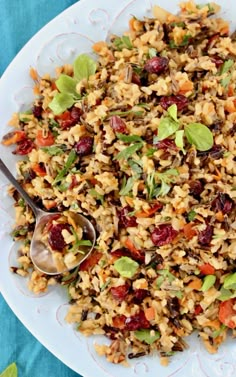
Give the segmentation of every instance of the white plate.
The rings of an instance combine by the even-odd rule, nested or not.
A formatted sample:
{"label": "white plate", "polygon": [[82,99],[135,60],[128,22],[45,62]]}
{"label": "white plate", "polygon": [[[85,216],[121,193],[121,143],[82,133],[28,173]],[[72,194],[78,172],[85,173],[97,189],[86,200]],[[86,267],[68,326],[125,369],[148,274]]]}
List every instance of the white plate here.
{"label": "white plate", "polygon": [[[168,376],[199,377],[234,376],[236,368],[235,363],[236,343],[229,339],[222,347],[217,355],[210,355],[206,352],[195,336],[189,340],[190,348],[185,352],[174,356],[169,366],[165,367],[160,366],[157,357],[151,357],[138,359],[130,361],[130,368],[126,368],[119,365],[108,364],[105,359],[97,356],[93,347],[94,343],[105,339],[85,338],[64,322],[64,317],[68,308],[66,294],[61,287],[53,288],[46,294],[36,298],[27,290],[26,281],[14,275],[9,272],[9,264],[14,263],[14,247],[9,234],[14,218],[14,213],[11,200],[7,196],[6,189],[8,183],[1,174],[0,179],[0,239],[1,243],[0,262],[0,289],[4,297],[17,316],[33,335],[57,357],[75,371],[86,377],[102,377],[106,376],[121,377],[139,376],[144,377]],[[29,77],[28,73],[31,66],[36,68],[40,74],[48,72],[53,74],[55,67],[66,62],[72,62],[78,54],[91,51],[91,45],[96,41],[105,39],[110,30],[115,33],[120,33],[127,29],[128,20],[132,14],[138,17],[151,16],[152,5],[157,4],[174,13],[178,10],[178,0],[85,0],[81,0],[57,17],[34,36],[11,63],[0,81],[0,122],[1,126],[0,137],[10,129],[7,125],[12,113],[28,107],[32,100],[32,81]],[[223,16],[228,19],[236,13],[236,2],[224,0],[217,1],[223,8]],[[0,146],[0,155],[15,173],[15,158],[9,149]],[[231,25],[232,31],[236,25],[236,19]]]}

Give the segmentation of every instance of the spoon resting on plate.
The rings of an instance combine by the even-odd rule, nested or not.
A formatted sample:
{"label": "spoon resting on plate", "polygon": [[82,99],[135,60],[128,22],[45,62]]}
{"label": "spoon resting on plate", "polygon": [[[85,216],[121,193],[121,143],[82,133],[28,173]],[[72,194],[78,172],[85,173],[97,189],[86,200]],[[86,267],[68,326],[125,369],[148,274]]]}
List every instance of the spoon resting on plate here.
{"label": "spoon resting on plate", "polygon": [[1,159],[0,160],[0,170],[11,183],[30,207],[35,215],[36,222],[34,231],[30,246],[30,258],[37,269],[46,274],[51,275],[56,275],[72,269],[80,265],[91,253],[94,247],[96,239],[96,232],[91,222],[83,215],[68,211],[73,223],[82,229],[83,238],[89,241],[89,246],[83,244],[79,247],[79,251],[76,256],[72,255],[71,261],[68,265],[54,257],[60,255],[60,252],[55,253],[44,240],[43,234],[45,227],[53,221],[58,219],[64,213],[57,212],[53,213],[49,213],[40,209],[31,198],[14,177]]}

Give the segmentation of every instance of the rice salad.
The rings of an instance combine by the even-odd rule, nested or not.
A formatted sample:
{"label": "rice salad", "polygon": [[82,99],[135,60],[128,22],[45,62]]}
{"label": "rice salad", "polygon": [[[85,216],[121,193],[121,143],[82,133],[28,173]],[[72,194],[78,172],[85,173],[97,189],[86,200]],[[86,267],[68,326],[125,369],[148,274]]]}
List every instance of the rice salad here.
{"label": "rice salad", "polygon": [[[73,63],[58,67],[54,78],[46,74],[41,78],[33,67],[29,72],[34,82],[34,102],[28,112],[14,113],[9,123],[14,129],[3,137],[2,143],[7,146],[15,145],[13,153],[22,157],[17,163],[17,179],[37,204],[46,211],[81,213],[88,217],[96,228],[97,238],[93,253],[77,268],[52,277],[37,270],[30,260],[29,249],[35,223],[34,215],[14,188],[10,186],[9,193],[14,199],[16,220],[12,235],[15,241],[21,241],[17,266],[11,266],[12,272],[28,278],[28,287],[36,294],[46,291],[49,285],[58,284],[68,289],[70,308],[65,320],[73,325],[85,336],[101,334],[111,339],[109,345],[96,344],[96,351],[110,362],[126,364],[130,359],[154,353],[159,354],[162,365],[167,365],[172,355],[187,348],[186,337],[196,330],[209,353],[215,353],[228,336],[236,336],[236,232],[235,209],[236,187],[236,135],[236,64],[236,38],[234,33],[229,35],[229,23],[216,15],[221,8],[214,2],[199,6],[190,1],[180,4],[180,11],[176,16],[154,5],[153,18],[136,19],[133,15],[129,22],[129,30],[121,36],[111,35],[109,42],[102,41],[94,44],[93,49],[97,59],[82,53]],[[67,253],[66,245],[75,241],[76,235],[55,223],[48,229],[55,248],[62,242],[61,252]]]}

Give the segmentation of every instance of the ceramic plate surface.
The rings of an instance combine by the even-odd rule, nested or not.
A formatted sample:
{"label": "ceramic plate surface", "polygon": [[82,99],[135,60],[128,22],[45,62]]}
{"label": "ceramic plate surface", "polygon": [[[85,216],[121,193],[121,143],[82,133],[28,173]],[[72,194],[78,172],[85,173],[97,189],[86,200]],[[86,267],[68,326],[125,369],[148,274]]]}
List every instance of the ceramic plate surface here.
{"label": "ceramic plate surface", "polygon": [[[68,366],[85,377],[158,377],[180,377],[215,377],[219,376],[230,377],[235,375],[236,369],[235,357],[236,353],[236,342],[229,339],[221,348],[218,354],[212,355],[208,354],[195,336],[189,339],[189,349],[183,353],[175,355],[168,367],[160,366],[158,357],[148,357],[130,361],[130,369],[117,365],[108,364],[104,358],[99,358],[94,350],[94,342],[108,342],[103,338],[85,338],[64,322],[64,318],[68,308],[66,292],[60,287],[50,289],[48,293],[40,296],[35,296],[28,291],[26,280],[14,275],[9,272],[9,264],[14,265],[16,249],[9,235],[10,230],[14,220],[13,202],[7,197],[7,189],[8,183],[0,173],[0,291],[16,315],[34,336],[50,351]],[[30,67],[35,67],[40,74],[49,73],[53,75],[55,67],[66,62],[72,62],[77,55],[91,52],[91,47],[94,42],[106,39],[110,32],[119,34],[128,28],[128,21],[132,14],[138,17],[152,16],[152,5],[157,4],[174,13],[178,10],[178,0],[82,0],[58,16],[31,39],[9,66],[0,81],[0,139],[9,129],[8,122],[13,112],[27,109],[33,99],[32,89],[33,83],[28,74]],[[236,2],[224,0],[215,1],[222,6],[222,16],[231,21],[231,30],[236,29]],[[3,160],[15,174],[15,165],[16,157],[11,154],[11,150],[0,146],[0,154]]]}

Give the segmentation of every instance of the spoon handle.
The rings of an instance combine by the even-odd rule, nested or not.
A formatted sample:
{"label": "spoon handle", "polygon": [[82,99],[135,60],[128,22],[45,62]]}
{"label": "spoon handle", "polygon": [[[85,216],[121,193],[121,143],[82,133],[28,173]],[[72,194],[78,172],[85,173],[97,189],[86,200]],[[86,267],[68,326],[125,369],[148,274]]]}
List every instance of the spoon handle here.
{"label": "spoon handle", "polygon": [[37,207],[31,198],[18,182],[14,177],[2,160],[0,157],[0,170],[11,183],[20,194],[28,205],[30,206],[36,216],[40,214],[41,210]]}

